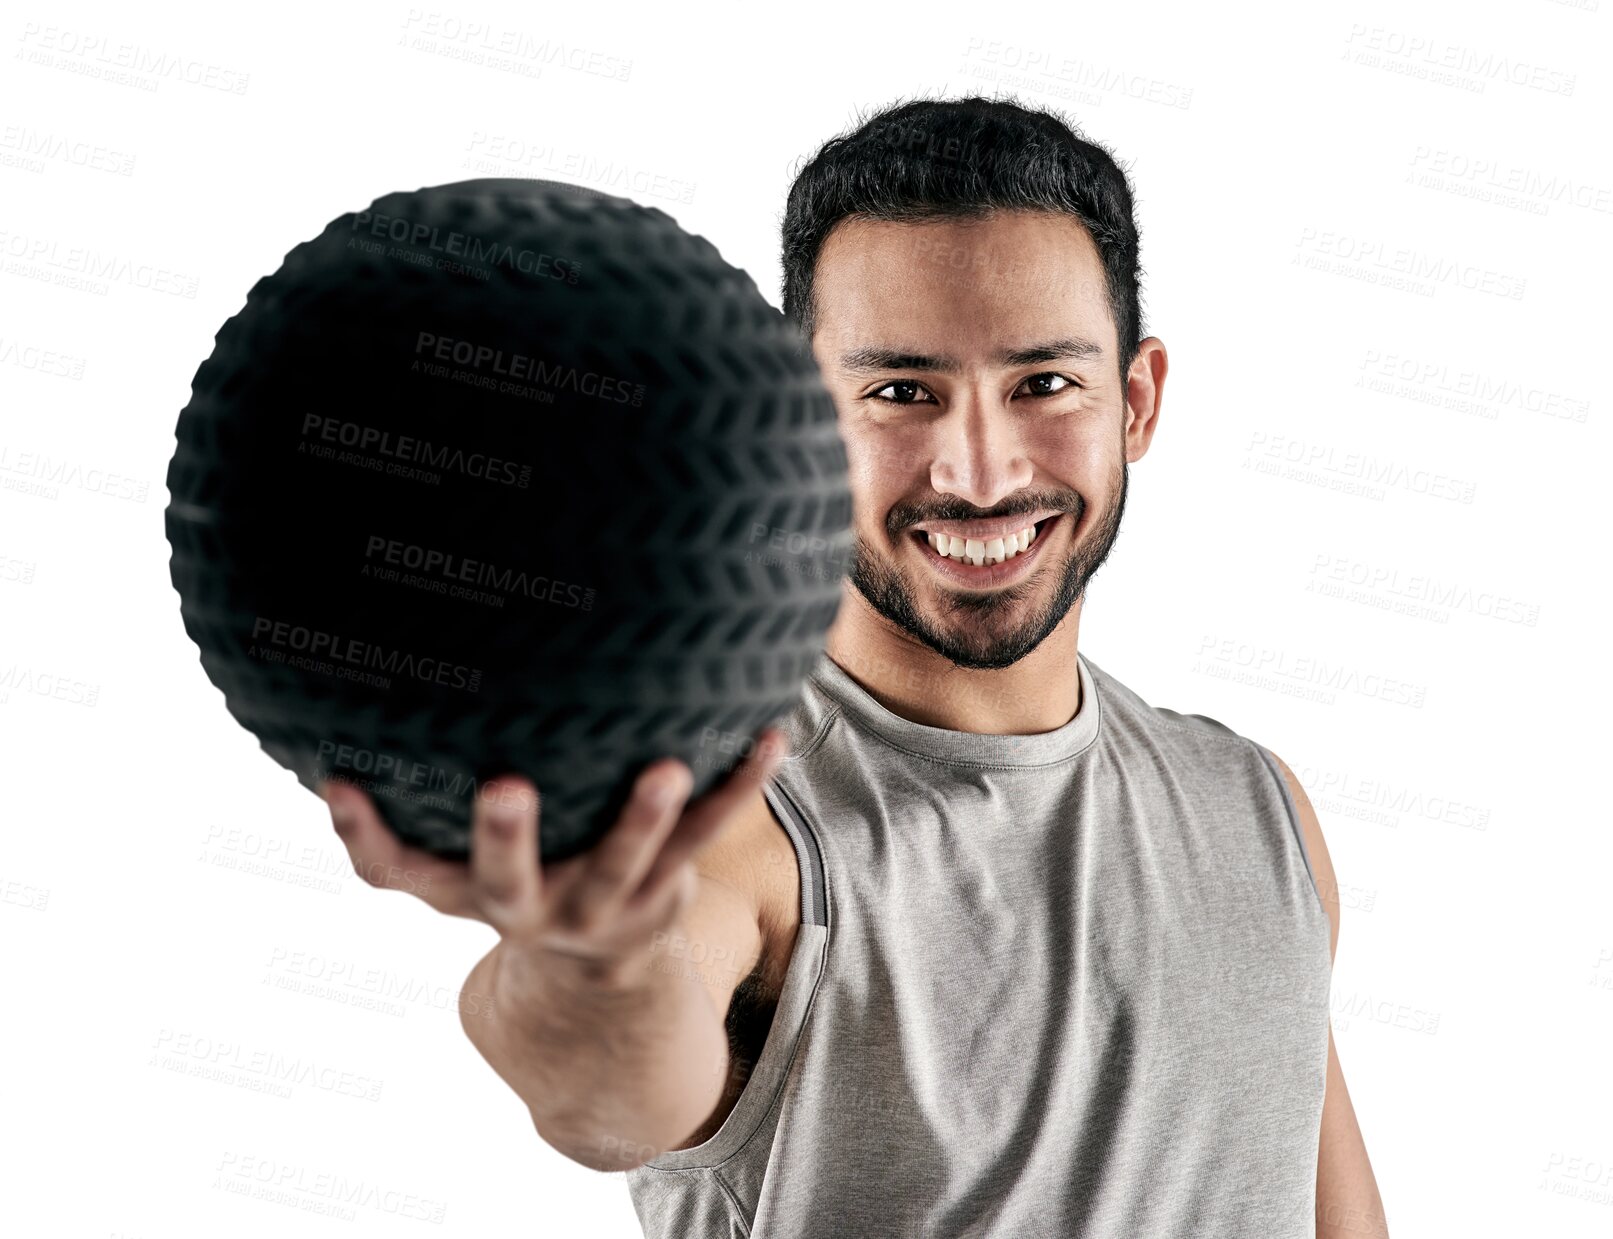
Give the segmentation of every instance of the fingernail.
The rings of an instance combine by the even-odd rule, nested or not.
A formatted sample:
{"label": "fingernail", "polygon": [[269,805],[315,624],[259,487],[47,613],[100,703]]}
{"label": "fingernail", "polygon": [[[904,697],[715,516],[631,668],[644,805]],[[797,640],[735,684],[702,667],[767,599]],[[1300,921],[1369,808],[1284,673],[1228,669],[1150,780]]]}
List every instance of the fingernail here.
{"label": "fingernail", "polygon": [[488,830],[495,837],[507,839],[515,836],[519,823],[519,810],[509,802],[507,789],[500,788],[498,795],[485,797],[485,817]]}
{"label": "fingernail", "polygon": [[520,830],[523,816],[533,808],[532,795],[523,787],[499,783],[484,788],[481,794],[489,830],[496,838],[507,839],[515,837]]}
{"label": "fingernail", "polygon": [[652,808],[664,808],[674,800],[680,778],[674,773],[662,772],[647,782],[642,789],[643,801]]}

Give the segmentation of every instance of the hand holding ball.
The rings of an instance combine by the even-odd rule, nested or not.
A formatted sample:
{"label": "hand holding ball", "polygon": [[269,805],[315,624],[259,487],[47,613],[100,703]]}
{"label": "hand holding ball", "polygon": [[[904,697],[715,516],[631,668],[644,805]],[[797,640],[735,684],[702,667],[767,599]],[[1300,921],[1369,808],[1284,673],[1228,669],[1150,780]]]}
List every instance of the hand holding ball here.
{"label": "hand holding ball", "polygon": [[665,755],[688,763],[698,797],[743,759],[755,735],[790,708],[836,614],[851,547],[851,498],[834,409],[805,343],[745,274],[657,209],[551,181],[477,180],[385,196],[295,248],[221,329],[179,419],[166,522],[183,621],[230,713],[308,788],[329,777],[361,786],[403,842],[453,859],[467,856],[472,801],[481,782],[514,771],[541,791],[541,854],[556,861],[587,849],[617,821],[638,771]]}

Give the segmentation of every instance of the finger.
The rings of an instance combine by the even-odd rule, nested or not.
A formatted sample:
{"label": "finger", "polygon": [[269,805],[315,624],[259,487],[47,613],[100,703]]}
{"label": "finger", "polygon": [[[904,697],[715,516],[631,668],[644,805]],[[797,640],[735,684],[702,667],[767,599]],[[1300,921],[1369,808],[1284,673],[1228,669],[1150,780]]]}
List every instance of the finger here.
{"label": "finger", "polygon": [[474,899],[492,925],[503,934],[517,933],[537,925],[541,885],[538,835],[539,799],[536,787],[524,777],[513,775],[486,782],[477,794],[473,811],[470,874]]}
{"label": "finger", "polygon": [[770,727],[763,730],[747,757],[719,785],[703,795],[686,810],[630,900],[635,905],[653,899],[661,886],[678,871],[683,862],[695,855],[730,823],[739,809],[776,770],[787,752],[788,740],[782,728]]}
{"label": "finger", "polygon": [[665,839],[675,827],[692,786],[692,775],[686,764],[676,758],[662,758],[642,769],[616,822],[603,839],[586,853],[575,875],[570,877],[561,895],[567,915],[575,922],[590,921],[624,902],[637,889]]}
{"label": "finger", "polygon": [[384,889],[402,890],[417,896],[440,912],[452,915],[475,916],[468,900],[469,879],[466,866],[402,844],[382,819],[371,798],[362,791],[337,780],[320,780],[316,789],[329,807],[335,832],[347,850],[357,875],[368,884]]}

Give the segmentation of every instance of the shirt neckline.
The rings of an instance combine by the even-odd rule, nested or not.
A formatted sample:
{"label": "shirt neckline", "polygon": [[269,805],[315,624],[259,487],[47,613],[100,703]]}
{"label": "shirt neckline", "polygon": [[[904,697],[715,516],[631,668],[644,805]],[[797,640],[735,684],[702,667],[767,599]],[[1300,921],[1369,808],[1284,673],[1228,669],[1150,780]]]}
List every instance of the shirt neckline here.
{"label": "shirt neckline", "polygon": [[1000,734],[965,732],[922,724],[893,713],[869,693],[853,676],[822,650],[809,677],[851,720],[870,730],[894,746],[914,755],[955,764],[1016,768],[1032,768],[1068,759],[1088,747],[1101,729],[1102,703],[1091,669],[1078,651],[1076,655],[1082,702],[1076,714],[1060,727],[1045,732],[1029,734]]}

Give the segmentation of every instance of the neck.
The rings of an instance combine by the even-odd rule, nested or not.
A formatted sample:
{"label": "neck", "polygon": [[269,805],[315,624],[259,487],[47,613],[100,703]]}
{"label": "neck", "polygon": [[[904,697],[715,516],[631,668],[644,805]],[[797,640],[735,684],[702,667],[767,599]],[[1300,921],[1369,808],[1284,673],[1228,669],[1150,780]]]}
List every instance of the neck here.
{"label": "neck", "polygon": [[996,670],[961,669],[877,613],[849,579],[845,579],[845,599],[826,637],[826,654],[878,702],[897,716],[928,726],[984,734],[1027,735],[1054,730],[1069,722],[1080,709],[1080,682],[1076,656],[1081,600],[1077,601],[1057,627],[1037,648],[1014,665]]}

